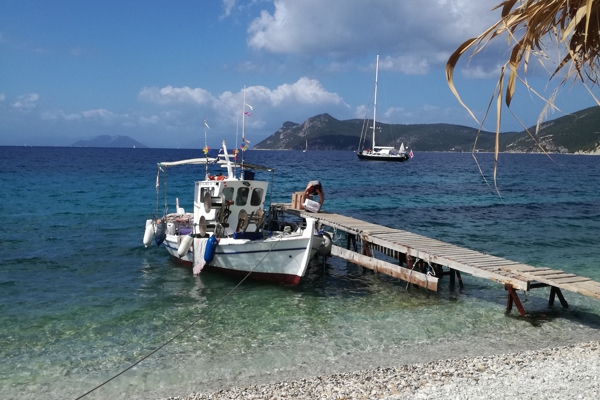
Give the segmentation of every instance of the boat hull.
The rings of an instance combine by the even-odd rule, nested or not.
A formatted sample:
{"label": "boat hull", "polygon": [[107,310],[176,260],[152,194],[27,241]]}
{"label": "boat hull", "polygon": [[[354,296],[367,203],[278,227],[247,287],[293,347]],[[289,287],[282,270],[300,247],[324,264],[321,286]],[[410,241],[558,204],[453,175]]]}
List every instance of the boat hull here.
{"label": "boat hull", "polygon": [[373,154],[357,153],[358,158],[361,160],[382,161],[399,162],[403,162],[408,161],[410,157],[406,154],[402,155],[381,155]]}
{"label": "boat hull", "polygon": [[[250,279],[272,282],[288,286],[298,284],[305,273],[310,260],[317,252],[324,242],[322,238],[312,233],[314,229],[314,221],[312,221],[302,233],[291,233],[275,232],[272,237],[256,240],[225,238],[220,239],[212,261],[202,270],[218,272],[233,276],[245,276],[249,274]],[[165,240],[164,244],[170,254],[184,264],[192,266],[194,262],[194,249],[179,257],[178,250],[181,240],[180,235],[169,235]]]}

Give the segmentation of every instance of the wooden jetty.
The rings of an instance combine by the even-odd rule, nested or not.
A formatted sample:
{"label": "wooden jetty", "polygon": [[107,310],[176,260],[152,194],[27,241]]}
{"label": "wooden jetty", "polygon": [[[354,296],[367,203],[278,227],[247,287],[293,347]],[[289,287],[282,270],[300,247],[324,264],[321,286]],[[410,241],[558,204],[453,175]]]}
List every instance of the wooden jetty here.
{"label": "wooden jetty", "polygon": [[[507,311],[511,311],[514,303],[521,315],[525,316],[525,311],[515,290],[529,291],[535,288],[550,287],[549,305],[553,305],[556,296],[564,308],[568,306],[561,289],[600,299],[600,283],[589,278],[544,267],[536,267],[468,249],[402,230],[382,226],[342,215],[326,212],[312,213],[292,208],[290,204],[280,204],[276,206],[281,212],[304,218],[308,217],[317,218],[319,227],[326,226],[346,234],[346,249],[333,244],[332,255],[339,257],[356,264],[403,280],[437,292],[438,280],[444,276],[449,275],[451,284],[458,280],[460,287],[464,287],[460,273],[466,273],[478,277],[495,281],[503,285],[508,294]],[[373,250],[397,260],[398,264],[375,258]]]}

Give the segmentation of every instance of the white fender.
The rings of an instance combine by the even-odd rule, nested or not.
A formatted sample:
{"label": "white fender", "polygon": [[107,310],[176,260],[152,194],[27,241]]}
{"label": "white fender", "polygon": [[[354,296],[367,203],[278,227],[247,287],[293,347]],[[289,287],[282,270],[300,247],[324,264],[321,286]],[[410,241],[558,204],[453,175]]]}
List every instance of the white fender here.
{"label": "white fender", "polygon": [[180,258],[181,257],[185,256],[188,252],[190,248],[193,241],[193,239],[192,235],[186,235],[181,241],[181,242],[177,251],[178,254]]}
{"label": "white fender", "polygon": [[145,247],[148,247],[151,243],[154,236],[154,226],[153,221],[152,219],[148,219],[147,221],[146,219],[146,225],[145,232],[143,238],[143,243]]}
{"label": "white fender", "polygon": [[327,232],[323,232],[323,244],[318,250],[318,254],[325,255],[329,255],[331,254],[332,246],[333,242],[331,237]]}

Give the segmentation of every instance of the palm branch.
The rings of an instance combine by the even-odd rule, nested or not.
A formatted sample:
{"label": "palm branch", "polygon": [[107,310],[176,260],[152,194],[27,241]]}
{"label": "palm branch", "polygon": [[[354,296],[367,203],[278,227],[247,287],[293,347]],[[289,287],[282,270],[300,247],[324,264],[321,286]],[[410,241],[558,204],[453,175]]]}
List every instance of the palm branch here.
{"label": "palm branch", "polygon": [[[571,80],[582,82],[598,105],[600,103],[590,90],[590,86],[598,85],[599,81],[598,65],[600,49],[600,0],[505,0],[493,9],[502,9],[500,19],[480,35],[461,44],[449,58],[446,65],[446,77],[449,87],[460,103],[479,124],[481,129],[483,121],[479,122],[473,113],[461,98],[454,84],[453,75],[458,61],[468,51],[472,52],[471,58],[481,51],[493,40],[502,36],[507,38],[510,49],[508,58],[501,68],[498,83],[490,101],[486,115],[495,99],[497,116],[496,127],[496,141],[494,159],[494,183],[496,181],[502,102],[504,101],[509,110],[518,80],[528,89],[544,100],[546,104],[538,120],[536,132],[549,108],[554,108],[554,98],[556,91],[546,99],[530,87],[525,78],[529,62],[533,55],[542,61],[546,56],[548,42],[555,44],[563,56],[559,61],[556,68],[550,75],[550,81],[562,75],[559,87]],[[534,140],[536,139],[522,123],[520,123]],[[512,114],[518,119],[511,109]]]}

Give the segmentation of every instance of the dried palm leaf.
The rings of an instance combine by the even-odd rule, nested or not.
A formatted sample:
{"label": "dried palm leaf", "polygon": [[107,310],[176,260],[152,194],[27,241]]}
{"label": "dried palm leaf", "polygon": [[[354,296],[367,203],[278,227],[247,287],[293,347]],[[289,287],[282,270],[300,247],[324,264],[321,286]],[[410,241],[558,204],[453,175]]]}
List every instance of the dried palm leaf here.
{"label": "dried palm leaf", "polygon": [[[461,44],[449,58],[446,65],[446,78],[450,89],[461,104],[481,127],[485,118],[480,123],[473,113],[460,97],[453,80],[454,69],[462,56],[468,51],[472,52],[471,58],[481,51],[495,38],[506,35],[511,50],[509,59],[502,65],[497,87],[495,91],[497,116],[494,161],[494,184],[496,181],[502,101],[509,109],[516,90],[516,83],[521,82],[527,89],[543,99],[547,103],[540,115],[540,119],[546,114],[549,108],[555,108],[553,103],[556,90],[547,99],[537,94],[524,79],[531,54],[540,59],[546,58],[545,45],[549,38],[554,38],[558,51],[567,53],[550,76],[549,81],[564,71],[564,78],[557,86],[561,86],[570,80],[582,82],[599,106],[600,102],[592,93],[589,86],[599,85],[600,35],[600,0],[505,0],[493,9],[502,9],[500,19],[480,35]],[[537,142],[534,135],[521,123],[529,135]],[[505,87],[504,74],[508,70],[508,79]],[[522,68],[524,77],[520,77],[518,71]],[[541,121],[537,121],[536,135]]]}

